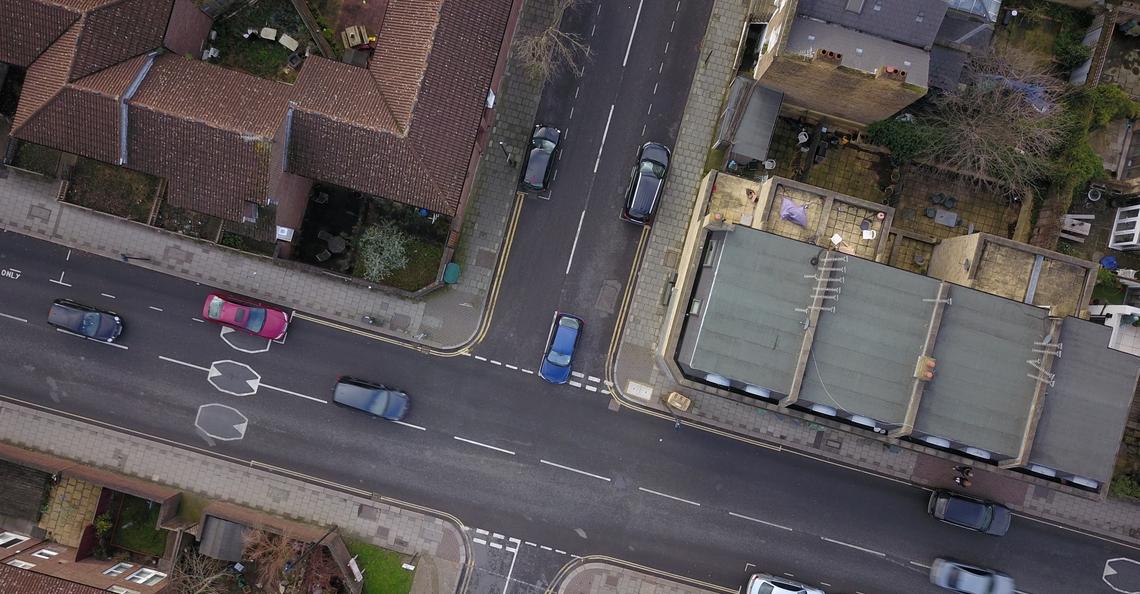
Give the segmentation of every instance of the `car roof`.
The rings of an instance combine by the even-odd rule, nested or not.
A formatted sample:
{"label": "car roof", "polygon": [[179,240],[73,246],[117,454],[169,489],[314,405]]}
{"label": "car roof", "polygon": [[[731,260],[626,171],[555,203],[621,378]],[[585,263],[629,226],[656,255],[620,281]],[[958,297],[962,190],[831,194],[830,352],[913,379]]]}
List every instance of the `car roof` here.
{"label": "car roof", "polygon": [[987,514],[988,505],[971,499],[966,499],[961,497],[951,496],[948,501],[945,512],[945,519],[957,523],[980,528],[984,526]]}
{"label": "car roof", "polygon": [[574,316],[563,314],[558,321],[558,326],[556,329],[552,348],[561,353],[567,353],[574,345],[577,336],[581,328],[581,320]]}
{"label": "car roof", "polygon": [[532,138],[542,138],[557,143],[561,134],[561,130],[550,126],[538,125],[532,135]]}
{"label": "car roof", "polygon": [[72,302],[61,300],[55,302],[49,311],[48,322],[63,326],[75,326],[85,313],[84,309],[76,308]]}

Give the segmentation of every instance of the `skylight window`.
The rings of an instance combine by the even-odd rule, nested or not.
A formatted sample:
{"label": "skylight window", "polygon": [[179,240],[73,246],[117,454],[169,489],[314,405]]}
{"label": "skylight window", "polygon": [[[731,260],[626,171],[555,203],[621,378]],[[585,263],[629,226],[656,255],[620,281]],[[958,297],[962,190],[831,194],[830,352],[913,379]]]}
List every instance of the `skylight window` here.
{"label": "skylight window", "polygon": [[863,7],[864,0],[848,0],[846,6],[846,10],[851,12],[860,13]]}

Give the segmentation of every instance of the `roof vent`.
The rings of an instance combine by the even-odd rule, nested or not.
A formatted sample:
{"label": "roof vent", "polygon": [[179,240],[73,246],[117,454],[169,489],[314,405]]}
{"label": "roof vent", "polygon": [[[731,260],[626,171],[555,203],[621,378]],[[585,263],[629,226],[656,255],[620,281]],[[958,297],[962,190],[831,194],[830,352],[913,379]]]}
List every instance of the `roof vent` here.
{"label": "roof vent", "polygon": [[921,381],[930,381],[933,377],[936,366],[936,361],[934,358],[925,356],[919,356],[913,376]]}

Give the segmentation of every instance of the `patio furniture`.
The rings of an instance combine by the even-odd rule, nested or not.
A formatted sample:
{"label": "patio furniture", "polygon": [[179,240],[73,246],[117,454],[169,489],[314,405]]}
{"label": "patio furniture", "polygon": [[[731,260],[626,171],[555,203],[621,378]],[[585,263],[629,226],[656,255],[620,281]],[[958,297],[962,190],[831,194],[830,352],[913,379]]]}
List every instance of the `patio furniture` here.
{"label": "patio furniture", "polygon": [[335,254],[343,252],[346,247],[346,242],[344,238],[339,236],[334,236],[327,240],[328,246],[328,250]]}
{"label": "patio furniture", "polygon": [[328,194],[324,192],[320,192],[317,198],[313,199],[316,203],[321,204],[327,203],[329,198]]}
{"label": "patio furniture", "polygon": [[333,254],[327,249],[316,255],[316,259],[321,262],[327,261]]}
{"label": "patio furniture", "polygon": [[776,167],[777,163],[775,159],[768,159],[762,162],[765,170],[771,170]]}
{"label": "patio furniture", "polygon": [[260,30],[259,36],[264,39],[272,41],[276,40],[277,34],[277,30],[269,27],[265,27]]}
{"label": "patio furniture", "polygon": [[957,214],[948,210],[937,209],[934,218],[934,223],[950,227],[954,227],[958,225],[959,219]]}
{"label": "patio furniture", "polygon": [[286,48],[291,52],[296,52],[299,46],[298,41],[294,39],[287,34],[282,34],[278,40],[278,44],[279,43]]}
{"label": "patio furniture", "polygon": [[926,264],[926,254],[916,252],[913,259],[916,265],[921,266]]}
{"label": "patio furniture", "polygon": [[932,207],[927,207],[924,212],[925,216],[929,218],[934,218],[938,211],[937,209]]}
{"label": "patio furniture", "polygon": [[945,209],[953,209],[956,205],[958,201],[958,198],[954,196],[947,196],[942,204]]}
{"label": "patio furniture", "polygon": [[932,202],[937,205],[937,204],[941,204],[946,200],[946,194],[940,192],[935,194],[931,198]]}
{"label": "patio furniture", "polygon": [[323,241],[327,241],[333,237],[331,234],[323,230],[318,231],[318,238]]}

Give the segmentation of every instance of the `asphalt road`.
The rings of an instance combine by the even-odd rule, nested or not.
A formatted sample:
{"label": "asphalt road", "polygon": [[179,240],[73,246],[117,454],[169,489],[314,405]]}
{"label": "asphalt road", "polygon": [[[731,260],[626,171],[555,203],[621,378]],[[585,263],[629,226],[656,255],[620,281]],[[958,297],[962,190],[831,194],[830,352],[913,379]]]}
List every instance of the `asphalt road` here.
{"label": "asphalt road", "polygon": [[[954,556],[1014,574],[1023,592],[1109,592],[1100,579],[1103,562],[1135,551],[1019,517],[1005,538],[986,537],[935,522],[924,515],[925,491],[792,453],[769,450],[688,428],[674,432],[672,423],[626,410],[610,411],[607,396],[550,384],[522,371],[470,357],[438,358],[322,324],[295,320],[285,341],[257,354],[237,350],[224,340],[218,327],[198,320],[208,288],[9,233],[0,234],[0,269],[20,270],[19,278],[0,277],[0,330],[4,337],[4,364],[0,366],[0,393],[15,399],[233,457],[281,467],[450,512],[469,525],[577,555],[604,554],[735,588],[749,569],[785,573],[833,592],[931,592],[922,567],[938,556]],[[413,407],[405,425],[385,422],[327,404],[332,381],[342,373],[375,379],[409,391]],[[126,320],[121,349],[57,332],[43,322],[50,300],[64,296],[118,311]],[[212,403],[234,408],[249,420],[243,438],[231,441],[206,440],[194,426],[201,407]],[[248,397],[222,393],[207,380],[207,369],[221,361],[237,361],[260,374],[258,389]],[[552,575],[538,559],[533,580]]]}
{"label": "asphalt road", "polygon": [[676,2],[590,2],[565,17],[562,30],[580,35],[592,51],[581,80],[567,73],[545,86],[537,122],[558,127],[564,132],[549,192],[530,192],[523,206],[503,280],[503,287],[487,338],[475,348],[475,353],[497,360],[522,360],[538,368],[555,311],[568,311],[585,319],[585,330],[575,358],[574,370],[601,377],[608,351],[644,228],[621,220],[619,216],[639,147],[650,140],[673,147],[698,58],[698,48],[709,18],[712,4],[687,0]]}

